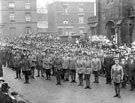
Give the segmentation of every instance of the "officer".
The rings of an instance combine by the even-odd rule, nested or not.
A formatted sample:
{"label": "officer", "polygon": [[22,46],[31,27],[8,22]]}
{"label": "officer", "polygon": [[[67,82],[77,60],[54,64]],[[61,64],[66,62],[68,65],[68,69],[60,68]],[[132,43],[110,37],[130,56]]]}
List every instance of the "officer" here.
{"label": "officer", "polygon": [[122,79],[123,81],[123,77],[124,73],[123,75],[123,69],[121,65],[119,65],[119,58],[115,58],[115,64],[112,66],[111,71],[111,79],[113,80],[115,88],[115,93],[117,94],[113,97],[116,97],[121,98],[120,93],[120,86]]}

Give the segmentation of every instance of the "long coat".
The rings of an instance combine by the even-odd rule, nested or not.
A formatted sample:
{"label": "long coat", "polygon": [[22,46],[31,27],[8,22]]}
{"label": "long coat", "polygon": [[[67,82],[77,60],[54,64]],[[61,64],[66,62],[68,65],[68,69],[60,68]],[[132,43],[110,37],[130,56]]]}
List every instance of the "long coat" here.
{"label": "long coat", "polygon": [[23,59],[21,64],[22,70],[23,71],[29,71],[30,69],[30,63],[28,59]]}
{"label": "long coat", "polygon": [[3,61],[2,52],[0,50],[0,77],[3,77],[3,71],[2,67]]}

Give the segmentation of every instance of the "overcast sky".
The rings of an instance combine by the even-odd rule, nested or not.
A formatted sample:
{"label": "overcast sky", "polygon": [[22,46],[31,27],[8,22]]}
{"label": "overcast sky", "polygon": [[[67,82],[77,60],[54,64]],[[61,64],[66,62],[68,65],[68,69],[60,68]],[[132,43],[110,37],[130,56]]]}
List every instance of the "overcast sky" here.
{"label": "overcast sky", "polygon": [[50,3],[54,1],[77,1],[75,2],[80,1],[84,1],[82,2],[86,1],[84,2],[88,1],[91,2],[95,2],[95,0],[37,0],[37,4],[38,8],[45,7],[45,5],[47,2]]}

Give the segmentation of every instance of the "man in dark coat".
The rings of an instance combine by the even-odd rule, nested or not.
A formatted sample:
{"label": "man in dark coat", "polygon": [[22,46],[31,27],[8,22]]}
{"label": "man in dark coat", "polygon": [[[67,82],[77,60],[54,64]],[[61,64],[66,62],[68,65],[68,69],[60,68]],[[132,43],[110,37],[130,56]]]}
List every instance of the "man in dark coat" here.
{"label": "man in dark coat", "polygon": [[37,63],[37,69],[38,73],[37,77],[40,77],[40,71],[43,78],[44,77],[43,74],[43,66],[42,65],[43,57],[40,51],[39,54],[38,53],[36,61]]}
{"label": "man in dark coat", "polygon": [[0,103],[17,103],[17,100],[11,98],[9,95],[8,90],[9,92],[9,87],[7,83],[3,83],[1,87],[0,94]]}
{"label": "man in dark coat", "polygon": [[128,73],[130,84],[131,82],[131,89],[129,90],[133,91],[135,87],[135,80],[134,76],[135,78],[134,74],[135,68],[135,63],[133,55],[131,55],[130,58],[130,60],[127,64]]}
{"label": "man in dark coat", "polygon": [[105,72],[106,76],[105,74],[106,78],[106,84],[111,84],[111,68],[113,64],[113,57],[109,56],[111,55],[109,54],[108,53],[104,59],[104,64]]}
{"label": "man in dark coat", "polygon": [[3,61],[3,54],[1,49],[0,51],[0,77],[3,77],[3,71],[2,67]]}
{"label": "man in dark coat", "polygon": [[13,61],[14,67],[14,68],[16,71],[16,78],[14,79],[19,79],[17,78],[21,79],[21,68],[20,63],[21,57],[18,52],[14,58],[14,63]]}
{"label": "man in dark coat", "polygon": [[30,65],[27,55],[25,55],[24,58],[21,63],[22,70],[25,76],[25,80],[24,84],[29,84],[29,77],[30,69]]}

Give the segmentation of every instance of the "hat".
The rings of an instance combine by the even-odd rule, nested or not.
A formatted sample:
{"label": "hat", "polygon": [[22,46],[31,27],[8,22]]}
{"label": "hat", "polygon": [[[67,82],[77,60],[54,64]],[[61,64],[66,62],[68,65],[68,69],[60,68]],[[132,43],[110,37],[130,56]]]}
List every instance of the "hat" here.
{"label": "hat", "polygon": [[10,87],[9,87],[8,83],[3,83],[1,87],[1,91],[3,92],[7,92]]}
{"label": "hat", "polygon": [[5,80],[1,77],[0,76],[0,81],[5,82]]}
{"label": "hat", "polygon": [[14,96],[19,94],[16,92],[12,92],[11,95]]}

